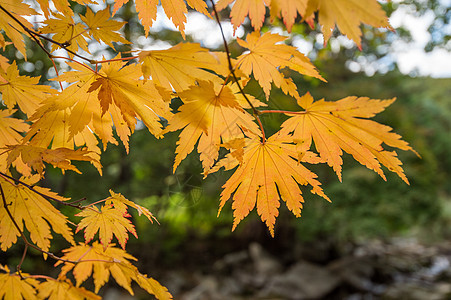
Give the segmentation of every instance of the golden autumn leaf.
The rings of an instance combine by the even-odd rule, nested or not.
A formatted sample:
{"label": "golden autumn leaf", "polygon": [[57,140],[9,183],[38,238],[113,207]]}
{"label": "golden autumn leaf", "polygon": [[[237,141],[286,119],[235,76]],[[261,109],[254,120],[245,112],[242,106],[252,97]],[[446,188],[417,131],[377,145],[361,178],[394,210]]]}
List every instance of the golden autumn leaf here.
{"label": "golden autumn leaf", "polygon": [[334,170],[341,181],[341,166],[343,162],[341,157],[344,151],[350,154],[359,162],[386,179],[380,165],[384,165],[391,171],[397,173],[407,184],[408,182],[395,151],[389,152],[382,147],[383,143],[391,147],[406,150],[414,151],[398,134],[391,132],[392,128],[367,119],[382,111],[396,99],[380,100],[363,97],[349,97],[333,102],[321,100],[314,102],[312,96],[307,93],[297,103],[305,110],[286,115],[292,116],[282,124],[280,132],[286,135],[292,134],[293,138],[303,142],[309,149],[313,139],[315,147],[319,154]]}
{"label": "golden autumn leaf", "polygon": [[129,128],[134,128],[137,118],[141,119],[152,134],[158,136],[162,130],[161,118],[170,119],[171,115],[169,104],[165,102],[152,81],[148,81],[139,80],[142,74],[139,66],[133,65],[123,66],[123,63],[119,61],[114,61],[110,63],[103,64],[102,68],[98,73],[96,79],[91,85],[88,92],[98,91],[97,95],[101,106],[103,115],[109,108],[112,102],[119,108],[118,114],[122,115],[123,119]]}
{"label": "golden autumn leaf", "polygon": [[[0,10],[0,27],[11,41],[16,49],[27,59],[25,43],[23,35],[27,32],[14,20],[9,16],[2,10]],[[33,28],[32,24],[25,19],[24,16],[36,15],[36,11],[32,9],[29,5],[21,1],[13,0],[0,0],[0,4],[3,8],[9,12],[24,25],[29,28]]]}
{"label": "golden autumn leaf", "polygon": [[[272,1],[270,0],[236,0],[231,10],[230,16],[231,18],[231,23],[233,24],[234,32],[243,23],[246,16],[249,15],[249,19],[251,20],[251,24],[255,31],[259,31],[261,28],[265,19],[265,15],[266,11],[265,3],[268,4]],[[218,11],[222,10],[235,0],[219,0],[216,6]]]}
{"label": "golden autumn leaf", "polygon": [[[284,23],[286,27],[288,32],[291,32],[292,27],[295,23],[296,17],[299,15],[304,17],[306,11],[308,0],[270,0],[270,11],[272,19],[276,17],[282,17]],[[313,20],[314,19],[310,18],[305,21],[311,25],[313,25]]]}
{"label": "golden autumn leaf", "polygon": [[[7,58],[2,55],[0,55],[0,69],[6,70],[9,66],[10,65]],[[0,35],[0,47],[3,47],[1,46],[2,42],[1,44],[2,35]],[[5,42],[4,46],[6,44]]]}
{"label": "golden autumn leaf", "polygon": [[71,269],[76,281],[77,288],[92,275],[95,287],[96,294],[100,289],[109,279],[111,275],[119,285],[126,289],[130,294],[134,294],[130,283],[134,281],[148,292],[154,295],[159,299],[172,299],[171,295],[166,288],[154,280],[139,272],[138,269],[129,261],[137,259],[121,249],[114,247],[114,244],[110,244],[104,251],[102,244],[95,242],[91,246],[82,244],[63,250],[64,255],[63,259],[74,261],[81,261],[76,265],[66,262],[58,261],[55,266],[62,264],[61,274],[67,274]]}
{"label": "golden autumn leaf", "polygon": [[109,205],[103,205],[100,210],[95,206],[89,206],[79,213],[75,215],[83,218],[78,224],[76,231],[77,232],[84,229],[85,242],[87,243],[91,241],[96,233],[99,232],[99,239],[105,250],[111,242],[114,234],[123,249],[124,249],[128,239],[128,232],[132,233],[137,239],[137,234],[134,226],[127,217],[131,217],[129,214]]}
{"label": "golden autumn leaf", "polygon": [[42,176],[45,168],[44,162],[52,164],[55,167],[60,169],[64,172],[66,170],[70,170],[80,174],[82,173],[70,162],[73,160],[94,162],[93,158],[89,156],[89,151],[81,148],[76,150],[65,148],[48,149],[26,144],[28,145],[15,145],[7,147],[8,151],[7,165],[9,166],[20,157],[23,163],[24,163],[32,169],[36,171]]}
{"label": "golden autumn leaf", "polygon": [[[53,237],[50,230],[51,229],[55,232],[62,235],[69,243],[74,244],[73,234],[68,225],[67,217],[64,215],[39,194],[49,196],[60,201],[64,201],[69,200],[52,192],[48,189],[35,186],[34,188],[38,193],[34,192],[22,185],[16,185],[0,176],[0,181],[9,210],[22,232],[26,228],[30,235],[31,241],[43,250],[48,251],[50,247],[50,241]],[[15,243],[20,235],[6,211],[4,207],[3,200],[0,203],[0,247],[4,252]]]}
{"label": "golden autumn leaf", "polygon": [[[70,8],[70,4],[68,0],[52,0],[52,2],[55,7],[56,11],[59,11],[61,14],[66,15],[72,16],[74,13],[72,9]],[[52,11],[50,7],[50,2],[47,0],[36,0],[39,4],[46,18],[48,18]],[[82,5],[92,4],[96,4],[98,3],[94,0],[72,0]]]}
{"label": "golden autumn leaf", "polygon": [[125,22],[120,22],[115,20],[111,20],[110,11],[108,7],[94,13],[88,6],[85,16],[79,16],[86,24],[88,28],[87,29],[92,38],[98,41],[102,41],[110,47],[114,48],[113,42],[126,44],[130,43],[117,31],[124,26]]}
{"label": "golden autumn leaf", "polygon": [[38,296],[40,299],[57,300],[63,299],[84,300],[101,300],[101,297],[89,291],[82,287],[75,287],[70,280],[65,278],[56,280],[48,278],[45,282],[40,283],[38,287]]}
{"label": "golden autumn leaf", "polygon": [[36,279],[28,278],[24,280],[20,277],[22,276],[26,278],[30,275],[26,273],[21,273],[21,275],[14,273],[10,273],[9,267],[0,265],[0,270],[2,271],[0,274],[0,299],[9,300],[36,300],[41,299],[36,296],[36,287],[40,284]]}
{"label": "golden autumn leaf", "polygon": [[260,36],[260,32],[254,32],[247,35],[246,41],[237,38],[238,43],[243,47],[249,49],[250,52],[240,55],[237,59],[237,66],[243,73],[249,76],[252,73],[264,91],[267,98],[269,97],[272,82],[285,93],[290,95],[296,98],[299,97],[296,86],[291,78],[287,78],[281,73],[281,69],[286,67],[301,74],[317,78],[324,81],[323,79],[309,59],[301,53],[294,47],[284,44],[279,43],[287,39],[286,37],[274,34],[268,32]]}
{"label": "golden autumn leaf", "polygon": [[92,275],[95,287],[95,293],[98,293],[99,290],[109,279],[111,273],[114,278],[121,277],[122,273],[120,270],[114,269],[112,267],[113,265],[118,263],[128,265],[132,265],[129,260],[135,260],[137,259],[123,250],[114,246],[114,244],[109,244],[105,250],[102,245],[95,241],[92,245],[80,244],[63,250],[64,255],[62,257],[63,259],[71,261],[81,261],[77,264],[69,263],[61,261],[56,262],[55,266],[63,264],[61,271],[62,274],[66,274],[71,270],[76,281],[76,286],[78,287]]}
{"label": "golden autumn leaf", "polygon": [[332,1],[328,0],[309,0],[306,10],[306,16],[309,16],[316,11],[318,11],[318,21],[321,26],[324,37],[324,43],[326,44],[332,34],[332,32],[336,25],[340,31],[353,41],[360,47],[362,33],[360,29],[361,23],[367,24],[374,27],[392,29],[388,21],[388,18],[377,0],[336,0]]}
{"label": "golden autumn leaf", "polygon": [[[47,34],[53,34],[52,39],[60,43],[63,43],[67,45],[66,49],[76,52],[81,48],[83,50],[89,53],[88,44],[85,38],[87,34],[83,24],[79,23],[75,23],[73,19],[72,14],[62,15],[64,14],[57,14],[53,15],[56,18],[46,19],[43,23],[46,25],[40,29],[40,33]],[[52,44],[52,51],[54,51],[61,47],[56,44]]]}
{"label": "golden autumn leaf", "polygon": [[[73,70],[60,75],[54,80],[64,81],[72,84],[64,89],[60,94],[47,100],[44,106],[39,109],[39,113],[32,118],[37,124],[36,128],[33,127],[31,133],[38,134],[38,140],[47,140],[48,137],[52,138],[62,136],[66,139],[66,142],[71,139],[77,140],[81,139],[86,141],[86,145],[90,151],[96,152],[101,150],[97,148],[97,140],[92,134],[93,131],[102,141],[105,149],[108,143],[118,144],[113,135],[113,124],[124,144],[128,149],[128,138],[134,128],[130,130],[123,118],[115,104],[110,104],[110,110],[114,113],[106,113],[102,114],[102,109],[98,100],[97,91],[89,91],[97,77],[96,73],[91,70],[74,63],[67,63]],[[58,138],[60,146],[64,145],[63,140]]]}
{"label": "golden autumn leaf", "polygon": [[127,207],[131,207],[137,210],[139,215],[143,214],[143,215],[147,217],[148,220],[152,222],[156,219],[150,211],[146,208],[135,203],[134,202],[127,199],[121,194],[119,193],[115,193],[115,192],[111,190],[109,191],[111,196],[105,199],[105,205],[113,205],[115,209],[116,209],[125,214],[127,211]]}
{"label": "golden autumn leaf", "polygon": [[[70,124],[68,121],[70,114],[70,108],[61,107],[58,97],[52,97],[47,100],[45,105],[41,106],[31,118],[33,122],[27,134],[24,138],[22,145],[17,149],[15,157],[20,152],[29,158],[30,163],[33,164],[33,160],[38,165],[45,161],[53,164],[63,163],[60,165],[77,172],[70,164],[70,160],[75,159],[79,159],[83,161],[89,161],[96,167],[100,174],[102,173],[102,167],[100,163],[100,149],[98,146],[98,141],[91,129],[86,126],[79,132],[74,135],[70,134]],[[30,149],[37,148],[30,153],[25,153],[27,146]],[[39,153],[44,153],[44,157],[38,157]],[[85,148],[85,150],[75,150]]]}
{"label": "golden autumn leaf", "polygon": [[[257,212],[266,224],[272,236],[274,236],[274,226],[281,200],[285,201],[288,208],[297,217],[301,217],[302,202],[304,202],[299,185],[310,185],[312,188],[311,192],[318,195],[330,201],[321,188],[320,183],[314,178],[318,177],[302,165],[298,160],[296,145],[288,143],[283,135],[275,134],[264,142],[257,138],[247,141],[241,163],[230,155],[218,162],[219,167],[223,167],[227,170],[238,166],[234,173],[223,186],[224,189],[221,194],[220,208],[218,214],[229,199],[233,201],[232,205],[234,220],[232,231],[237,227],[241,220],[248,215],[250,211],[257,207]],[[304,161],[315,163],[320,161],[310,154],[304,157]]]}
{"label": "golden autumn leaf", "polygon": [[2,96],[2,99],[7,107],[11,109],[17,104],[20,109],[29,116],[31,116],[45,99],[57,92],[49,86],[39,84],[39,77],[20,76],[15,60],[5,71],[0,67],[0,92]]}
{"label": "golden autumn leaf", "polygon": [[200,81],[198,85],[178,94],[184,103],[179,110],[170,121],[168,126],[165,128],[164,133],[183,129],[179,136],[177,143],[175,162],[173,168],[174,171],[180,163],[194,148],[198,141],[197,147],[204,170],[210,169],[214,162],[218,157],[218,152],[222,141],[228,141],[240,137],[244,137],[242,131],[259,136],[260,131],[252,115],[243,110],[236,100],[235,96],[231,89],[227,86],[216,85],[212,82]]}
{"label": "golden autumn leaf", "polygon": [[173,89],[178,92],[182,91],[194,84],[197,79],[212,80],[216,76],[203,69],[213,69],[220,63],[217,59],[208,49],[202,48],[199,44],[191,43],[181,43],[165,50],[160,50],[142,51],[138,54],[140,62],[142,63],[142,72],[145,78],[151,77],[155,83],[169,90]]}
{"label": "golden autumn leaf", "polygon": [[166,300],[168,300],[173,299],[172,295],[169,293],[167,288],[163,286],[157,281],[153,278],[149,277],[145,274],[138,273],[135,280],[141,288],[145,290],[150,294],[154,295],[157,299]]}
{"label": "golden autumn leaf", "polygon": [[21,133],[27,132],[30,126],[22,120],[11,117],[17,110],[1,110],[0,113],[0,153],[4,151],[1,149],[8,145],[13,145],[18,144],[22,137]]}
{"label": "golden autumn leaf", "polygon": [[[272,22],[276,17],[282,17],[284,23],[288,32],[291,32],[292,26],[293,26],[298,15],[304,16],[306,11],[308,0],[230,0],[219,0],[216,5],[217,10],[219,11],[224,9],[233,2],[234,3],[231,9],[230,18],[233,25],[234,31],[244,22],[246,16],[249,16],[252,26],[255,31],[259,31],[264,23],[266,14],[266,6],[270,7],[271,19]],[[312,24],[313,18],[308,18],[305,22]]]}
{"label": "golden autumn leaf", "polygon": [[[184,0],[161,0],[161,6],[162,6],[167,17],[171,19],[173,23],[179,30],[183,37],[185,38],[185,34],[184,32],[186,20],[186,15],[188,11]],[[160,0],[135,0],[136,11],[138,12],[138,16],[145,30],[146,36],[149,34],[149,31],[157,17],[157,7],[160,2]],[[202,13],[207,16],[210,16],[207,10],[207,6],[205,2],[201,0],[188,0],[186,1],[189,6],[197,11]],[[117,0],[114,5],[113,14],[115,14],[119,8],[130,0]]]}

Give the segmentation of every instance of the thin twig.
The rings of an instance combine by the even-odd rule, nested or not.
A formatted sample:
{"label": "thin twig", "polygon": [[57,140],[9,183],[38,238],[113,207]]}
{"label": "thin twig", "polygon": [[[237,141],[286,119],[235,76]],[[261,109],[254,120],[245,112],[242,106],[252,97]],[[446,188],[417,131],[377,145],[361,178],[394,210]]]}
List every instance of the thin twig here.
{"label": "thin twig", "polygon": [[2,172],[0,172],[0,176],[13,181],[17,184],[23,185],[25,187],[37,194],[48,200],[54,201],[59,203],[63,205],[69,206],[82,210],[83,206],[79,204],[71,204],[73,203],[63,201],[53,197],[47,195],[38,191],[32,186],[24,182],[6,174]]}
{"label": "thin twig", "polygon": [[93,62],[93,60],[80,55],[73,51],[67,48],[71,44],[69,41],[61,43],[54,40],[36,32],[30,29],[26,26],[18,19],[1,5],[0,4],[0,9],[21,26],[30,36],[49,57],[50,58],[52,58],[52,54],[47,50],[37,38],[37,37],[41,38],[58,46],[64,49],[71,54],[81,59],[91,63]]}
{"label": "thin twig", "polygon": [[305,114],[308,112],[306,111],[299,111],[295,112],[293,111],[277,110],[260,110],[259,113],[262,114],[269,113],[273,113],[290,114]]}

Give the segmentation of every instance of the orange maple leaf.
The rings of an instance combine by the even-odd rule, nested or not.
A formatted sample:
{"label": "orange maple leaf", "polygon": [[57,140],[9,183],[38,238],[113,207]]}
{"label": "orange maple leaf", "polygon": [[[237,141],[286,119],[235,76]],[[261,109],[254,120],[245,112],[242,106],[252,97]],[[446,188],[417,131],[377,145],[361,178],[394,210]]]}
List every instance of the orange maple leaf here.
{"label": "orange maple leaf", "polygon": [[214,162],[218,157],[218,152],[220,147],[221,141],[226,141],[234,139],[238,137],[244,137],[242,131],[245,131],[252,134],[259,135],[260,131],[256,123],[253,122],[254,118],[239,105],[232,90],[227,86],[215,86],[213,82],[199,81],[199,85],[190,87],[190,89],[177,94],[185,102],[170,121],[163,133],[179,130],[183,129],[177,142],[176,155],[173,169],[174,171],[180,163],[193,149],[199,139],[199,142],[197,147],[204,170],[210,169]]}
{"label": "orange maple leaf", "polygon": [[[62,201],[68,200],[47,189],[35,186],[34,188],[38,193],[31,191],[22,185],[17,185],[0,177],[0,181],[9,210],[21,231],[24,231],[24,225],[29,233],[32,242],[42,249],[48,251],[50,247],[50,239],[52,239],[51,228],[57,233],[62,235],[68,242],[74,244],[73,234],[67,223],[68,223],[67,217],[54,207],[40,194],[49,196]],[[15,243],[20,235],[15,226],[12,222],[4,207],[3,200],[0,203],[0,247],[4,252]],[[29,184],[36,182],[26,182]]]}
{"label": "orange maple leaf", "polygon": [[131,222],[127,217],[131,217],[129,214],[109,205],[103,205],[100,210],[95,206],[90,206],[86,208],[81,212],[75,215],[83,218],[78,224],[76,231],[76,233],[81,230],[84,229],[85,242],[87,243],[92,240],[95,234],[99,231],[99,239],[105,250],[111,242],[114,234],[124,250],[128,237],[127,231],[131,233],[137,238],[136,230]]}
{"label": "orange maple leaf", "polygon": [[383,149],[382,143],[395,148],[414,151],[398,134],[391,132],[392,128],[367,119],[382,111],[396,99],[376,100],[363,97],[347,97],[335,102],[321,100],[314,102],[312,96],[308,93],[297,102],[306,111],[295,112],[287,115],[292,116],[282,124],[280,132],[285,135],[292,134],[293,138],[303,142],[306,148],[310,148],[313,139],[316,148],[320,155],[334,170],[341,181],[342,150],[350,154],[359,162],[377,173],[385,179],[384,173],[380,167],[380,163],[387,167],[390,171],[397,173],[407,184],[408,182],[395,151],[390,152]]}
{"label": "orange maple leaf", "polygon": [[361,23],[365,23],[374,27],[385,28],[393,30],[388,21],[386,14],[377,0],[336,0],[332,1],[328,0],[309,0],[305,15],[308,16],[312,15],[316,11],[318,11],[318,21],[322,27],[322,31],[324,36],[324,43],[326,44],[332,34],[333,30],[337,24],[339,30],[360,47],[362,33],[359,27]]}
{"label": "orange maple leaf", "polygon": [[247,35],[246,41],[236,39],[241,46],[250,50],[250,52],[240,55],[237,59],[237,66],[243,73],[249,76],[252,73],[263,89],[268,99],[271,88],[271,83],[274,83],[277,87],[282,88],[283,92],[297,98],[299,97],[296,86],[290,78],[285,78],[280,71],[282,68],[287,67],[301,74],[311,76],[320,79],[324,81],[308,58],[301,53],[294,47],[279,43],[285,40],[286,37],[274,34],[268,32],[260,36],[260,32],[254,32]]}
{"label": "orange maple leaf", "polygon": [[[301,217],[302,202],[304,202],[299,185],[308,185],[312,186],[311,192],[321,196],[330,201],[321,188],[320,183],[314,178],[318,177],[302,165],[298,160],[298,155],[295,145],[286,142],[286,137],[276,133],[264,142],[257,138],[247,141],[241,163],[230,155],[226,156],[223,162],[219,160],[217,169],[224,166],[226,170],[239,166],[223,186],[224,189],[221,194],[221,200],[218,215],[227,201],[231,198],[234,218],[232,231],[249,213],[256,205],[258,213],[269,229],[272,236],[274,236],[274,226],[281,200],[285,201],[288,208],[297,217]],[[304,161],[315,163],[320,161],[310,154],[303,157]]]}

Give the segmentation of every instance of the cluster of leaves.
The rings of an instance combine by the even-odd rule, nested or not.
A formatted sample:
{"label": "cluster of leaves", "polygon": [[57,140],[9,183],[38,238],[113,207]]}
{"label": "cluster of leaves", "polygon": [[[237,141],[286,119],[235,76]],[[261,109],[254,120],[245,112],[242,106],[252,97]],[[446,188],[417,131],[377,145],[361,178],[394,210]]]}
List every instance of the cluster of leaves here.
{"label": "cluster of leaves", "polygon": [[[3,106],[0,112],[0,191],[0,247],[4,252],[21,238],[25,245],[23,258],[14,274],[4,265],[0,279],[0,298],[9,299],[13,290],[23,298],[46,298],[95,299],[99,297],[79,286],[92,275],[96,293],[111,277],[132,294],[132,280],[159,299],[172,298],[167,290],[154,280],[143,274],[130,262],[136,259],[124,250],[129,234],[137,235],[127,210],[132,207],[152,221],[154,217],[147,209],[111,191],[109,198],[86,205],[81,204],[84,199],[72,201],[35,185],[45,174],[46,163],[64,171],[80,172],[71,161],[88,161],[102,173],[101,154],[108,144],[118,144],[118,138],[129,152],[129,138],[141,121],[155,137],[163,137],[166,133],[180,130],[173,170],[197,147],[205,177],[221,168],[236,170],[223,187],[220,203],[220,210],[231,198],[234,217],[233,229],[255,208],[273,235],[281,199],[297,218],[301,213],[303,199],[300,185],[311,185],[311,192],[330,201],[323,191],[316,175],[304,165],[309,164],[328,163],[341,181],[343,151],[350,154],[359,162],[385,178],[381,164],[408,182],[395,151],[385,150],[383,146],[413,151],[411,147],[389,128],[368,119],[385,109],[395,99],[377,100],[361,97],[349,97],[333,102],[323,100],[315,101],[308,93],[301,96],[289,73],[294,72],[325,81],[308,58],[295,48],[284,43],[286,37],[273,32],[260,33],[268,5],[271,21],[281,18],[289,32],[298,18],[314,27],[317,18],[326,43],[335,27],[359,45],[361,33],[359,27],[361,23],[390,29],[387,17],[376,0],[271,0],[236,0],[230,11],[230,19],[236,30],[248,15],[254,30],[244,40],[236,39],[244,52],[234,59],[231,55],[224,37],[224,52],[213,52],[198,44],[185,42],[167,49],[118,54],[114,59],[93,60],[90,56],[89,44],[102,43],[114,50],[115,43],[130,44],[119,32],[125,23],[114,19],[114,15],[127,1],[121,0],[94,12],[95,0],[75,0],[86,7],[85,14],[76,15],[66,0],[53,1],[54,7],[47,1],[37,0],[38,12],[27,4],[11,0],[0,0],[0,47],[14,47],[26,58],[26,36],[39,45],[53,63],[57,75],[51,83],[41,84],[39,78],[20,75],[16,63],[0,56],[0,90]],[[197,0],[162,0],[161,4],[166,14],[178,28],[183,37],[188,7],[216,20],[222,32],[218,11],[227,8],[233,0],[221,0],[216,3]],[[22,273],[20,268],[29,247],[39,250],[62,266],[57,278]],[[266,102],[271,100],[271,91],[274,87],[293,98],[301,108],[297,111],[265,110]],[[136,0],[135,6],[147,36],[156,18],[158,1]],[[267,137],[260,118],[263,114],[285,114],[288,118],[274,135]],[[52,231],[63,236],[70,245],[60,257],[50,252]],[[82,218],[78,224],[74,224],[50,203],[73,207],[81,212],[75,215]],[[263,90],[266,99],[259,100],[243,90],[252,79],[256,80]],[[79,231],[85,231],[84,242],[76,244],[74,236]],[[176,112],[169,107],[176,97],[183,102]],[[39,14],[43,22],[31,24],[28,19]],[[114,235],[121,248],[111,243]],[[221,149],[228,152],[223,158],[219,154]],[[75,285],[67,276],[71,272]],[[100,242],[92,241],[97,234]],[[18,180],[11,174],[21,174]]]}

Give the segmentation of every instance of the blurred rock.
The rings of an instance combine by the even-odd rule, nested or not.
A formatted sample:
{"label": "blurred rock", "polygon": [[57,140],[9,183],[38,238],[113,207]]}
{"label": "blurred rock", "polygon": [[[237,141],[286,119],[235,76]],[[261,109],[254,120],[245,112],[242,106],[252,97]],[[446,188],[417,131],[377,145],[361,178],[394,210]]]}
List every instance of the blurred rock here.
{"label": "blurred rock", "polygon": [[451,283],[437,283],[433,285],[419,282],[408,282],[404,283],[397,283],[389,287],[386,291],[381,298],[384,300],[397,300],[401,299],[418,300],[440,300],[449,299],[451,296]]}
{"label": "blurred rock", "polygon": [[383,292],[384,287],[378,284],[373,283],[371,279],[373,276],[375,271],[374,262],[370,257],[362,257],[348,256],[336,260],[332,262],[328,265],[328,269],[339,278],[341,282],[350,286],[354,289],[363,292],[370,292],[375,294],[379,294]]}
{"label": "blurred rock", "polygon": [[282,266],[280,262],[273,257],[267,252],[266,252],[260,244],[256,243],[251,243],[249,247],[249,253],[252,260],[254,264],[255,272],[259,275],[266,277],[267,276],[272,276],[278,273],[282,270]]}
{"label": "blurred rock", "polygon": [[183,295],[180,299],[187,300],[218,300],[223,299],[218,292],[218,288],[219,284],[215,277],[211,276],[204,276],[196,287],[191,290]]}
{"label": "blurred rock", "polygon": [[339,277],[335,275],[325,267],[313,264],[303,261],[296,264],[285,273],[274,276],[265,287],[258,295],[261,297],[266,298],[299,299],[319,299],[324,297],[330,293],[333,289],[337,287],[340,281]]}

